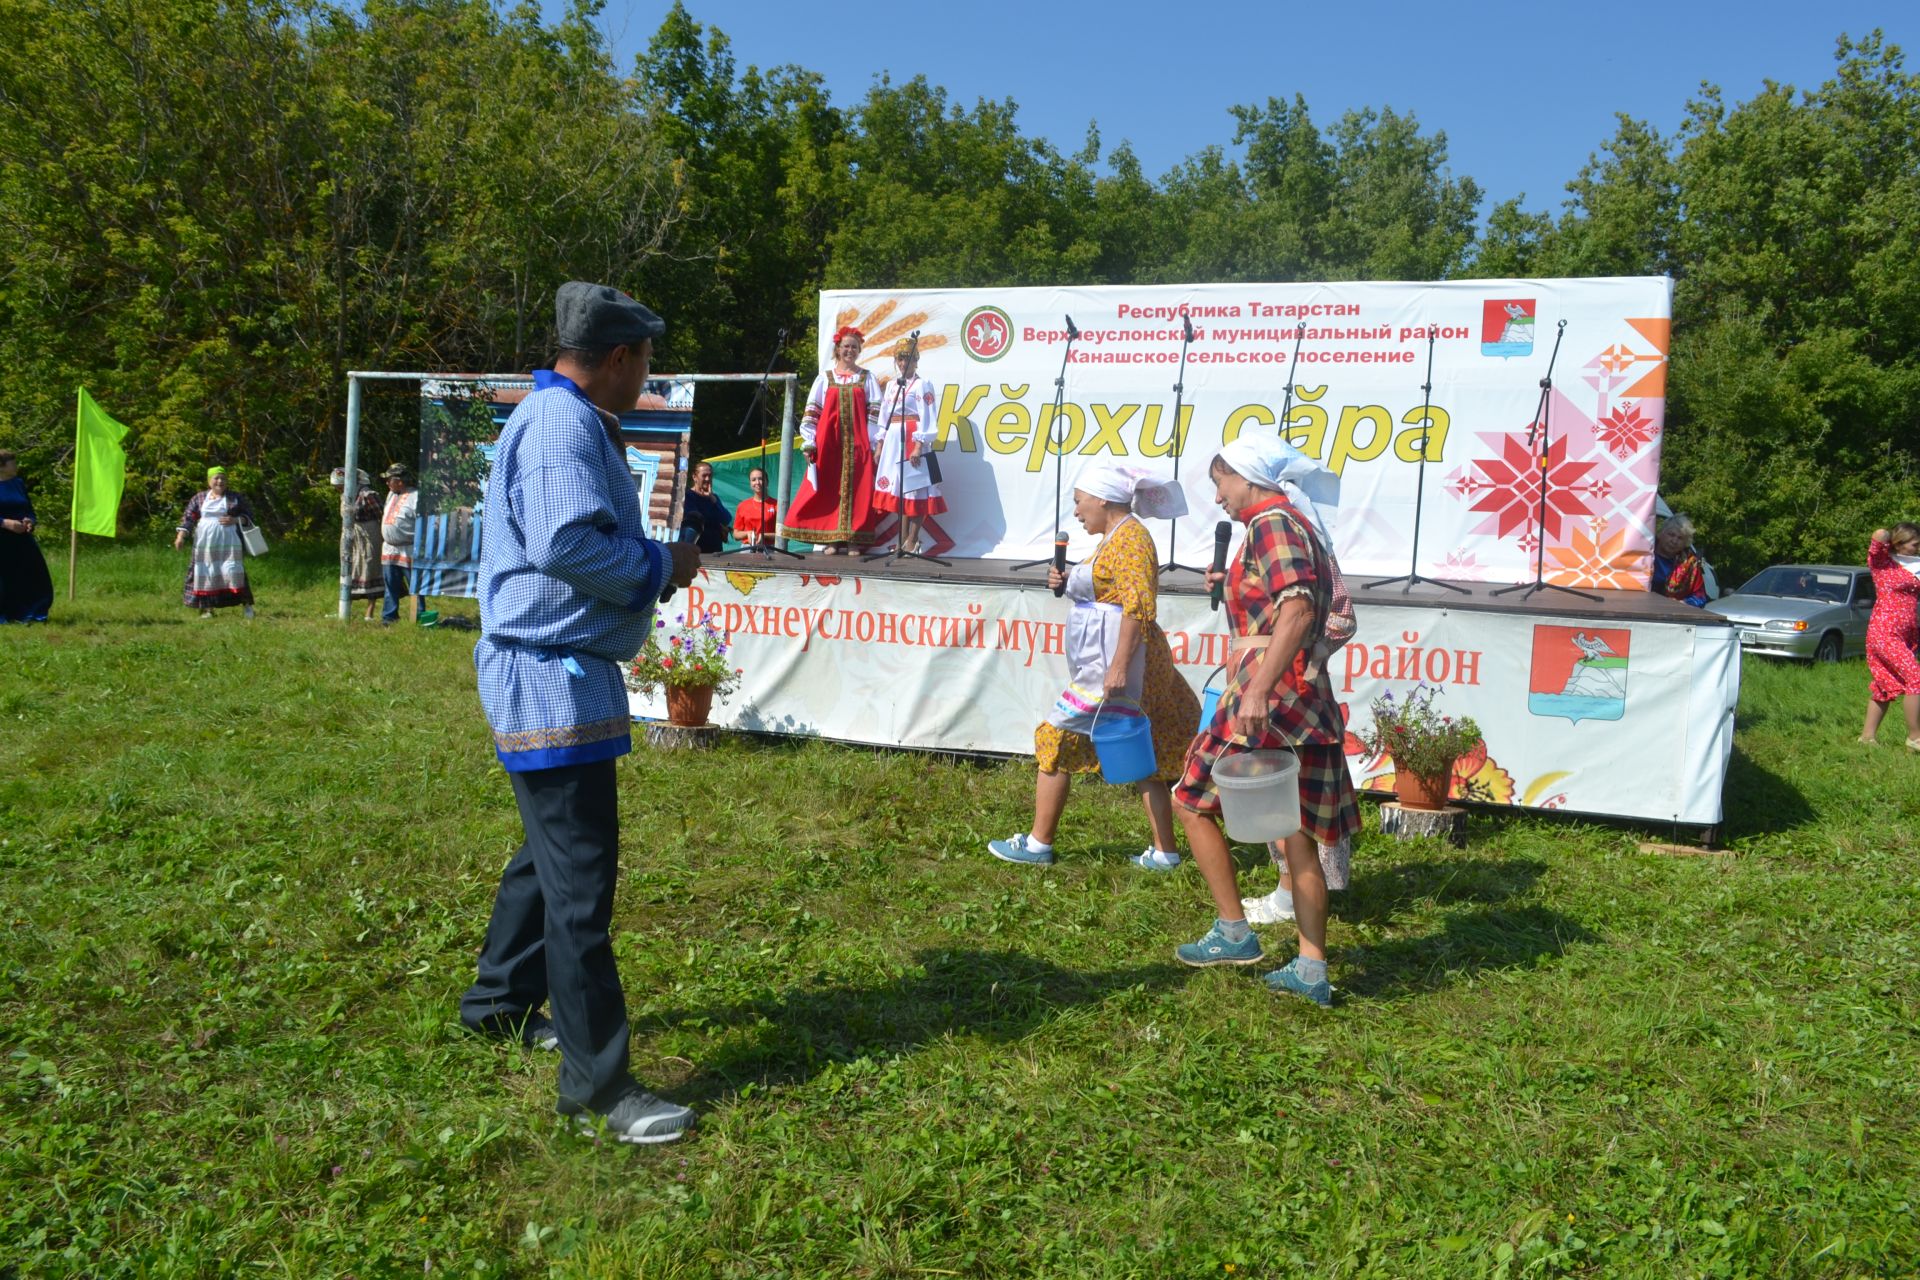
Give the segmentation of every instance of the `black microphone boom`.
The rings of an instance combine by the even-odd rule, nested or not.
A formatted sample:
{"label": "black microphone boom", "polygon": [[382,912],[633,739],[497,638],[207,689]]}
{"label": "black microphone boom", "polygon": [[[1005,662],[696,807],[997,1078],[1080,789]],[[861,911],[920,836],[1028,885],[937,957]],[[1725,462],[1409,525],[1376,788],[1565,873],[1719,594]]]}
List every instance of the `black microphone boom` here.
{"label": "black microphone boom", "polygon": [[1070,314],[1064,317],[1068,335],[1070,339],[1077,339],[1079,336],[1079,331],[1072,320]]}
{"label": "black microphone boom", "polygon": [[[1224,574],[1229,544],[1232,537],[1232,521],[1222,520],[1216,524],[1214,539],[1214,554],[1211,569],[1213,574]],[[1213,583],[1210,593],[1211,607],[1215,612],[1220,608],[1224,593],[1224,578]]]}

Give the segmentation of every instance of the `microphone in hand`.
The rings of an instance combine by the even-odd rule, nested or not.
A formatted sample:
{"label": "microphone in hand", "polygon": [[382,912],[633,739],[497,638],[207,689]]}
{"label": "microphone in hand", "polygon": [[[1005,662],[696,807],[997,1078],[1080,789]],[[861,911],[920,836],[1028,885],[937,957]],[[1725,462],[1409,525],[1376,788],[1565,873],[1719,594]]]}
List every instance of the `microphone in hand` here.
{"label": "microphone in hand", "polygon": [[1211,609],[1217,612],[1223,600],[1226,564],[1228,549],[1232,536],[1232,521],[1222,520],[1216,524],[1214,539],[1214,551],[1210,574],[1213,584],[1210,591]]}
{"label": "microphone in hand", "polygon": [[[686,515],[676,540],[680,544],[697,544],[703,530],[703,524],[696,516]],[[663,587],[657,598],[657,603],[664,604],[671,600],[677,589],[676,584],[670,579]],[[677,555],[673,557],[676,561],[682,558]]]}
{"label": "microphone in hand", "polygon": [[1060,575],[1060,582],[1053,587],[1053,594],[1060,598],[1064,593],[1065,585],[1064,578],[1068,540],[1067,534],[1061,533],[1056,536],[1052,560],[1052,567],[1056,575]]}

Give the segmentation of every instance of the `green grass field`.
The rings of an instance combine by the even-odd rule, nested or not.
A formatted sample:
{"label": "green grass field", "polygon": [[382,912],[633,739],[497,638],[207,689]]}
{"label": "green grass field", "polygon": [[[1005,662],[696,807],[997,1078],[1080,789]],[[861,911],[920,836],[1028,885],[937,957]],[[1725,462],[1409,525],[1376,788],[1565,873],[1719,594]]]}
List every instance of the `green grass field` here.
{"label": "green grass field", "polygon": [[[981,844],[1024,823],[1031,769],[777,740],[734,740],[708,755],[634,755],[623,762],[624,874],[615,921],[642,1079],[704,1110],[696,1138],[659,1148],[594,1147],[555,1124],[552,1061],[469,1039],[455,1021],[497,876],[520,831],[472,690],[471,633],[336,624],[329,559],[277,550],[258,564],[259,621],[201,620],[178,604],[180,556],[87,547],[79,603],[58,602],[51,627],[0,630],[0,1050],[0,1275],[1123,1276],[1878,1276],[1920,1271],[1920,940],[1920,767],[1889,724],[1878,752],[1857,745],[1865,671],[1748,664],[1727,809],[1728,857],[1644,855],[1668,831],[1476,813],[1469,852],[1363,836],[1331,929],[1336,1010],[1276,1001],[1248,973],[1186,972],[1169,955],[1210,918],[1196,872],[1148,877],[1123,861],[1142,839],[1132,796],[1089,784],[1074,791],[1060,864],[1041,872],[991,861]],[[1249,889],[1271,887],[1263,856],[1247,854]]]}

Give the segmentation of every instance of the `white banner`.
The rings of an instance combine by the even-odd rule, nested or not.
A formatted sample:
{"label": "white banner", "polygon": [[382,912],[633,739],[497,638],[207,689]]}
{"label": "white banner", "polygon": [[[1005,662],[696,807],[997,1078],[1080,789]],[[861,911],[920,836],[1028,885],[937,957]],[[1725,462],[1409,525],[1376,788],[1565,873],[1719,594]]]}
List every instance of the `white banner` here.
{"label": "white banner", "polygon": [[[893,343],[918,329],[923,375],[937,385],[939,453],[949,511],[931,523],[936,549],[963,557],[1036,559],[1049,553],[1056,524],[1054,446],[1057,437],[1066,489],[1089,459],[1118,456],[1173,470],[1175,379],[1183,383],[1181,472],[1193,511],[1179,523],[1178,560],[1203,565],[1210,557],[1216,508],[1205,468],[1222,443],[1245,431],[1277,431],[1299,326],[1297,388],[1286,414],[1290,440],[1341,475],[1344,495],[1332,528],[1345,571],[1380,577],[1408,572],[1417,490],[1421,491],[1420,573],[1454,580],[1531,581],[1539,532],[1539,457],[1528,437],[1552,361],[1545,573],[1561,585],[1645,588],[1664,416],[1672,283],[1664,277],[1399,283],[1372,282],[823,292],[820,302],[821,361],[837,325],[854,322],[868,335],[863,364],[891,378]],[[1434,336],[1424,489],[1418,485],[1430,329]],[[1070,515],[1062,514],[1077,559],[1090,543]],[[1179,364],[1185,319],[1194,330],[1183,375]],[[1055,423],[1055,381],[1064,375],[1064,407]],[[1080,331],[1065,368],[1069,316]],[[1153,529],[1165,551],[1166,525]]]}
{"label": "white banner", "polygon": [[[1332,661],[1333,686],[1349,717],[1348,762],[1358,786],[1388,789],[1391,764],[1368,756],[1353,735],[1370,724],[1370,702],[1384,690],[1401,697],[1419,681],[1439,686],[1444,710],[1476,717],[1486,737],[1486,752],[1459,765],[1456,795],[1476,801],[1704,825],[1718,824],[1739,682],[1737,632],[1731,627],[1636,621],[1624,624],[1547,615],[1381,605],[1359,600],[1360,635]],[[684,602],[733,634],[733,657],[746,674],[741,689],[715,704],[714,721],[727,726],[885,746],[1030,754],[1033,729],[1065,682],[1064,605],[1043,588],[743,571],[704,571]],[[1225,658],[1224,614],[1210,612],[1205,597],[1161,595],[1158,610],[1181,672],[1199,690]],[[663,716],[661,700],[634,698],[635,715]]]}

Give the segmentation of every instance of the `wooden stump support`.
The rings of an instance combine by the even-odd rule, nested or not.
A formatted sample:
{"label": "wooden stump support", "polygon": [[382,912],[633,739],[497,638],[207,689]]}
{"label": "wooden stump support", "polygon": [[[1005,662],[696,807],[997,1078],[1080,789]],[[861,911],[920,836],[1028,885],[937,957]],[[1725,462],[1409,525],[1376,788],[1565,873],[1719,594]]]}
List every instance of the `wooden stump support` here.
{"label": "wooden stump support", "polygon": [[668,750],[710,750],[718,740],[720,729],[715,725],[685,726],[657,722],[647,724],[645,730],[647,743],[650,748]]}
{"label": "wooden stump support", "polygon": [[1406,808],[1395,802],[1383,802],[1380,807],[1380,828],[1383,834],[1390,834],[1402,840],[1430,837],[1444,839],[1455,848],[1466,848],[1466,810],[1455,805],[1435,810]]}

